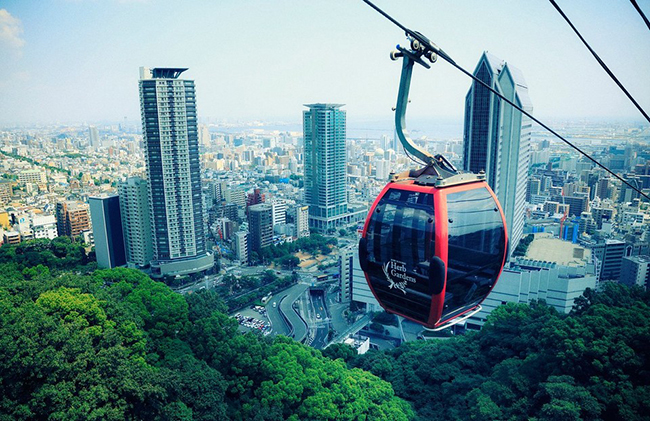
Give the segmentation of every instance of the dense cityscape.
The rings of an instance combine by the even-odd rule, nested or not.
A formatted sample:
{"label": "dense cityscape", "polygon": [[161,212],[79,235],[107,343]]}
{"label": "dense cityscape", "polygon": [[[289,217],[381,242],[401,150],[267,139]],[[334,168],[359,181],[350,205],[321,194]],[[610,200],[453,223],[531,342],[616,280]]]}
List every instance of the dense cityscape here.
{"label": "dense cityscape", "polygon": [[[480,174],[491,189],[506,222],[507,246],[500,276],[476,312],[441,330],[426,329],[415,319],[388,308],[371,285],[362,245],[378,195],[399,174],[423,166],[405,150],[391,121],[374,125],[348,111],[344,103],[308,102],[295,109],[292,121],[208,119],[197,105],[201,84],[192,78],[192,68],[142,67],[133,71],[142,120],[93,121],[40,124],[5,124],[0,127],[0,356],[0,419],[352,420],[511,419],[645,419],[650,410],[648,335],[650,305],[650,125],[638,119],[553,119],[548,124],[583,152],[560,140],[477,83],[467,83],[463,117],[440,131],[433,120],[410,132],[418,148],[441,155],[463,173]],[[478,59],[472,74],[533,115],[536,102],[528,87],[536,84],[512,63],[485,51]],[[624,179],[625,183],[595,164],[594,160]],[[395,248],[405,238],[391,232]],[[445,225],[459,216],[445,213]]]}

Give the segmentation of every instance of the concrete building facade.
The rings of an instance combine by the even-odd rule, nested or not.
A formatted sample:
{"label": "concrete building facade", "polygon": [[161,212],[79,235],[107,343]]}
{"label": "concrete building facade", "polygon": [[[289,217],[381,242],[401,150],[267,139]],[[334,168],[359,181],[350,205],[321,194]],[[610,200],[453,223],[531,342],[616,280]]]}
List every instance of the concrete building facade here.
{"label": "concrete building facade", "polygon": [[215,256],[207,252],[200,172],[196,100],[196,94],[193,80],[184,80],[179,78],[186,68],[140,68],[139,86],[149,198],[152,226],[154,259],[151,264],[152,277],[184,275],[196,273],[212,268]]}
{"label": "concrete building facade", "polygon": [[647,290],[650,285],[650,256],[646,255],[641,255],[637,256],[633,256],[623,257],[621,261],[620,283],[630,286],[638,285],[644,288]]}
{"label": "concrete building facade", "polygon": [[134,268],[148,268],[153,258],[153,247],[151,221],[150,210],[148,196],[148,189],[146,180],[139,177],[131,177],[118,184],[118,191],[120,199],[120,207],[126,252],[127,266]]}
{"label": "concrete building facade", "polygon": [[272,206],[269,204],[261,204],[253,205],[248,208],[249,238],[249,250],[258,253],[260,253],[262,249],[271,245],[273,241]]}
{"label": "concrete building facade", "polygon": [[90,217],[88,204],[82,202],[70,201],[56,203],[56,215],[58,236],[68,236],[74,238],[81,234],[84,231],[90,230]]}

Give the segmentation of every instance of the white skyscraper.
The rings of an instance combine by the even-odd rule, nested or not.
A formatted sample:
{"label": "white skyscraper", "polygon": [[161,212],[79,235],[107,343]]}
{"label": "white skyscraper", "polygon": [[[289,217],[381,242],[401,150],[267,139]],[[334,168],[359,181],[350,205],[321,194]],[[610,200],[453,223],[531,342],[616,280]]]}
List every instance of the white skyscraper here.
{"label": "white skyscraper", "polygon": [[118,185],[118,191],[120,199],[120,207],[121,213],[127,264],[129,267],[140,268],[148,267],[153,258],[153,247],[150,210],[148,196],[147,181],[139,177],[131,177]]}
{"label": "white skyscraper", "polygon": [[151,213],[154,259],[151,265],[153,277],[192,274],[211,268],[215,257],[207,252],[200,173],[196,103],[194,81],[179,79],[180,74],[188,69],[180,68],[141,68],[139,86]]}
{"label": "white skyscraper", "polygon": [[90,126],[88,127],[89,137],[89,146],[92,148],[97,148],[99,145],[99,136],[98,129],[94,126]]}
{"label": "white skyscraper", "polygon": [[297,237],[299,238],[306,237],[310,236],[309,221],[309,206],[296,206],[294,209],[295,214],[294,221],[295,221]]}
{"label": "white skyscraper", "polygon": [[[466,97],[465,108],[463,167],[465,171],[477,173],[482,170],[486,172],[486,180],[497,196],[505,214],[511,253],[515,248],[523,234],[524,214],[529,163],[531,128],[531,120],[520,112],[494,95],[484,87],[475,82],[471,87]],[[529,98],[527,86],[522,73],[514,67],[486,52],[482,56],[473,74],[513,102],[528,112],[532,112],[532,104]]]}
{"label": "white skyscraper", "polygon": [[390,174],[390,162],[385,159],[381,159],[376,161],[376,179],[382,181],[387,181]]}
{"label": "white skyscraper", "polygon": [[236,258],[239,260],[240,264],[248,264],[248,241],[249,233],[246,231],[239,231],[234,234],[234,249]]}
{"label": "white skyscraper", "polygon": [[273,226],[275,226],[286,223],[286,218],[287,204],[285,200],[275,198],[270,200],[270,203],[272,207],[272,212]]}
{"label": "white skyscraper", "polygon": [[344,247],[339,250],[339,262],[340,284],[340,302],[346,302],[350,300],[353,283],[353,261],[354,255],[358,254],[358,248],[356,244],[350,246]]}

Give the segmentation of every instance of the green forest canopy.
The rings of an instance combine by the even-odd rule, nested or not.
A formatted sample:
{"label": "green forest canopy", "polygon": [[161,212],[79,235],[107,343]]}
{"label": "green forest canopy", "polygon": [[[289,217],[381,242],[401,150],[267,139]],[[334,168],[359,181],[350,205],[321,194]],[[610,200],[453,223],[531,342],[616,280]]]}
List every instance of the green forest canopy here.
{"label": "green forest canopy", "polygon": [[183,296],[138,271],[127,269],[99,270],[86,274],[68,271],[82,264],[86,257],[70,258],[58,256],[53,248],[67,245],[38,243],[37,249],[31,246],[4,246],[0,251],[0,419],[105,420],[143,419],[152,420],[335,420],[409,420],[415,416],[411,406],[396,396],[390,384],[363,370],[348,368],[342,360],[334,361],[325,357],[318,351],[281,336],[271,339],[252,334],[241,335],[237,330],[237,322],[226,315],[224,302],[212,291]]}
{"label": "green forest canopy", "polygon": [[282,336],[272,339],[253,334],[238,334],[236,321],[226,316],[224,301],[213,291],[183,296],[137,271],[128,269],[96,270],[83,248],[62,238],[52,241],[41,240],[0,248],[0,420],[46,419],[259,420],[444,420],[450,419],[547,420],[646,419],[650,411],[650,313],[648,293],[608,282],[600,293],[588,290],[568,317],[539,301],[529,305],[504,305],[493,312],[482,331],[453,339],[411,342],[387,352],[371,351],[361,357],[345,345],[334,345],[322,353]]}
{"label": "green forest canopy", "polygon": [[475,419],[480,420],[518,420],[523,419],[546,420],[641,420],[650,418],[650,294],[639,288],[630,289],[616,283],[605,283],[600,294],[590,290],[577,300],[572,313],[568,316],[541,302],[534,302],[530,305],[508,304],[495,309],[480,332],[446,340],[411,342],[387,352],[371,351],[362,356],[346,356],[349,366],[368,370],[391,383],[396,393],[413,404],[421,420]]}

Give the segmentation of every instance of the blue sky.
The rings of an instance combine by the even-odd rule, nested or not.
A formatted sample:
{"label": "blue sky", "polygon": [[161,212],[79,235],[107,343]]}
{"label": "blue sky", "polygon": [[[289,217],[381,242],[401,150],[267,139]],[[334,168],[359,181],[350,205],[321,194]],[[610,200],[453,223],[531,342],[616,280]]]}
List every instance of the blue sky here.
{"label": "blue sky", "polygon": [[[402,32],[359,0],[271,0],[169,1],[146,0],[0,0],[0,124],[117,121],[124,118],[139,121],[138,67],[188,67],[185,77],[196,80],[199,117],[217,120],[269,120],[300,121],[302,104],[316,102],[345,103],[349,120],[391,119],[401,66],[387,58],[396,43],[405,43]],[[484,49],[522,70],[528,84],[535,115],[544,118],[567,119],[584,118],[643,119],[599,66],[548,1],[498,1],[376,0],[378,5],[409,27],[427,35],[462,65],[472,71]],[[650,112],[650,33],[628,0],[557,0],[561,7],[641,105]],[[415,69],[409,115],[415,118],[462,120],[464,98],[471,80],[440,60],[431,70]],[[650,15],[650,0],[638,0],[641,7]]]}

